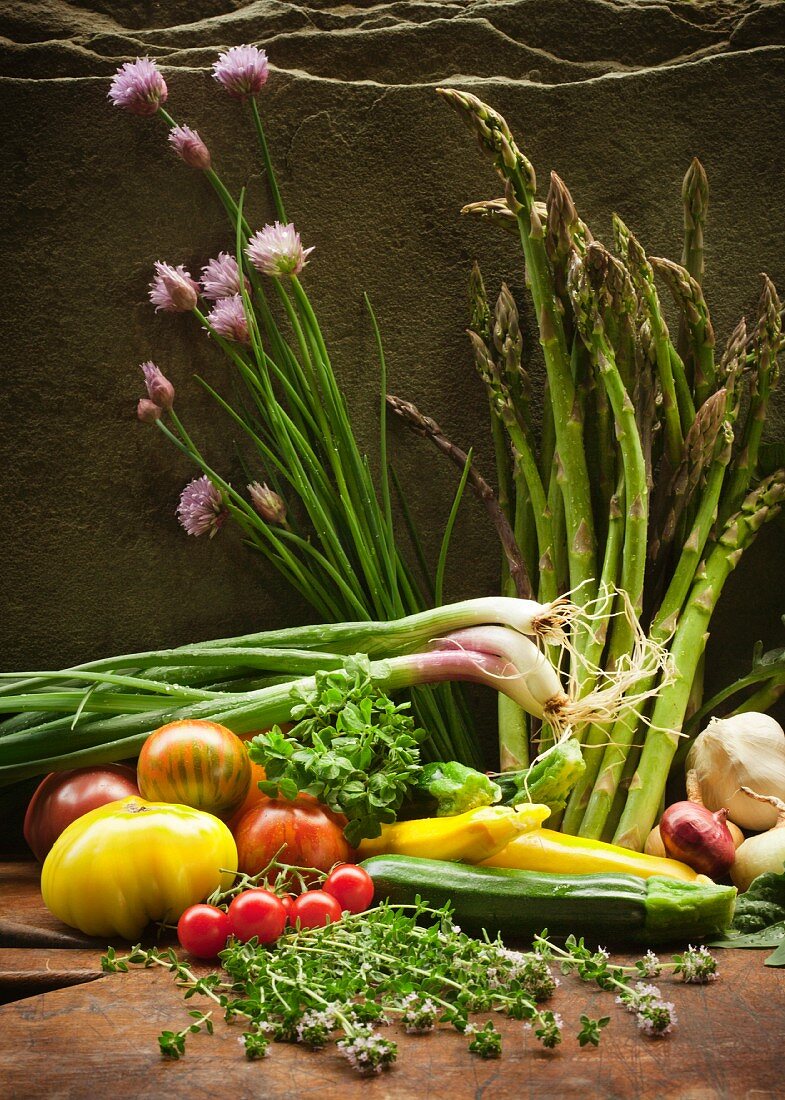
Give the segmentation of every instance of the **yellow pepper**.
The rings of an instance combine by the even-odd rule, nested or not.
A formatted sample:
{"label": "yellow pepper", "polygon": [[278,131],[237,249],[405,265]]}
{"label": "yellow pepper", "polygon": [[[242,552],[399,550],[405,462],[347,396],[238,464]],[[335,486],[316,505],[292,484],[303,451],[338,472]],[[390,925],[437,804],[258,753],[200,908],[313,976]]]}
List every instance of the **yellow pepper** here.
{"label": "yellow pepper", "polygon": [[119,936],[134,941],[151,920],[176,921],[187,907],[203,900],[217,888],[226,889],[232,885],[237,865],[237,852],[234,840],[225,823],[208,813],[177,804],[151,803],[134,795],[98,808],[73,821],[61,834],[47,856],[42,871],[41,886],[44,903],[56,917],[88,935],[104,937]]}
{"label": "yellow pepper", "polygon": [[484,860],[483,866],[518,869],[558,874],[595,874],[605,872],[619,872],[646,878],[653,876],[666,876],[686,882],[709,881],[684,863],[668,858],[650,856],[632,851],[622,847],[569,835],[546,829],[538,829],[517,837],[501,850]]}
{"label": "yellow pepper", "polygon": [[359,860],[382,854],[394,854],[420,857],[438,860],[479,863],[508,845],[513,838],[538,827],[549,815],[549,809],[544,805],[526,804],[516,808],[493,806],[487,806],[449,817],[419,819],[383,826],[379,837],[362,841],[359,848]]}

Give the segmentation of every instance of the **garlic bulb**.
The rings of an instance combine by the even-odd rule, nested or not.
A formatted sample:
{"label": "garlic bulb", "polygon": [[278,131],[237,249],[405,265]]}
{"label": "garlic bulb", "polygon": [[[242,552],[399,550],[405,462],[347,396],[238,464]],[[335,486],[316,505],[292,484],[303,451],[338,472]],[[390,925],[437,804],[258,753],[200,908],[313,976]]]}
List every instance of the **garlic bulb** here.
{"label": "garlic bulb", "polygon": [[773,805],[757,801],[741,791],[743,785],[761,794],[774,796],[785,800],[785,732],[774,719],[762,713],[745,712],[726,719],[712,718],[707,728],[696,739],[687,757],[687,768],[695,772],[703,803],[711,810],[728,809],[730,820],[744,828],[756,831],[770,829],[777,822],[777,812]]}

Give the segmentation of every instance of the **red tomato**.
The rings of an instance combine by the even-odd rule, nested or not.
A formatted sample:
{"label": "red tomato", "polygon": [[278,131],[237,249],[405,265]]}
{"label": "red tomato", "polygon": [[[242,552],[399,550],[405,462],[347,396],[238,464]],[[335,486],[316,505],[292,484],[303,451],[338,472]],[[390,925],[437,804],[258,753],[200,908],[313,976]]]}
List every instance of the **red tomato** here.
{"label": "red tomato", "polygon": [[336,898],[322,890],[312,890],[304,893],[294,900],[290,917],[291,924],[296,927],[299,920],[299,928],[318,928],[340,920],[342,915],[342,909]]}
{"label": "red tomato", "polygon": [[138,762],[139,788],[144,799],[183,804],[227,818],[241,805],[248,791],[251,769],[245,746],[236,735],[222,725],[202,720],[183,720],[165,725],[152,733],[143,746]]}
{"label": "red tomato", "polygon": [[25,816],[23,831],[25,839],[38,860],[43,861],[55,841],[68,825],[79,817],[98,807],[131,795],[139,795],[135,771],[129,767],[117,764],[102,765],[52,773],[46,776],[34,792]]}
{"label": "red tomato", "polygon": [[233,899],[229,907],[228,917],[233,931],[237,938],[245,943],[255,936],[261,945],[275,942],[283,932],[286,925],[287,911],[280,898],[265,889],[250,889],[240,894]]}
{"label": "red tomato", "polygon": [[323,885],[322,890],[336,898],[342,909],[355,914],[363,912],[370,907],[374,894],[374,884],[369,874],[361,867],[351,864],[342,864],[331,871]]}
{"label": "red tomato", "polygon": [[260,873],[281,848],[280,861],[294,865],[328,871],[335,863],[351,861],[353,854],[343,834],[343,820],[320,805],[311,801],[271,799],[256,805],[244,815],[234,830],[238,851],[238,869],[249,875]]}
{"label": "red tomato", "polygon": [[183,949],[195,957],[204,959],[213,958],[226,946],[226,942],[232,931],[231,923],[228,914],[219,908],[205,904],[197,904],[186,909],[178,921],[177,930],[178,939]]}

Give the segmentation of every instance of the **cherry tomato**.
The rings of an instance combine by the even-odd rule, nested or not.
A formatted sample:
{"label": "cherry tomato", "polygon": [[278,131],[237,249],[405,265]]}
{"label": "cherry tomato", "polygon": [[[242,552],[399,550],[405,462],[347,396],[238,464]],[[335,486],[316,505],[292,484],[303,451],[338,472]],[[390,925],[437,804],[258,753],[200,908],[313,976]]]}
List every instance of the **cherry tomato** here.
{"label": "cherry tomato", "polygon": [[77,818],[98,807],[139,793],[135,771],[127,766],[115,764],[102,765],[52,773],[46,776],[35,790],[27,809],[24,822],[25,839],[38,860],[43,861],[57,838]]}
{"label": "cherry tomato", "polygon": [[341,907],[336,898],[322,890],[311,890],[302,894],[294,900],[290,917],[291,925],[296,926],[298,921],[301,928],[318,928],[340,920],[342,915]]}
{"label": "cherry tomato", "polygon": [[313,867],[326,872],[336,863],[349,861],[354,855],[343,834],[345,821],[317,803],[298,800],[270,799],[251,808],[235,827],[234,834],[237,845],[239,870],[249,875],[257,874],[266,867],[279,850],[283,848],[279,858],[282,862],[301,867]]}
{"label": "cherry tomato", "polygon": [[275,942],[283,932],[286,924],[287,912],[283,902],[274,894],[261,888],[247,890],[234,898],[229,907],[228,915],[233,932],[241,941],[246,942],[255,936],[261,945]]}
{"label": "cherry tomato", "polygon": [[143,797],[148,800],[184,804],[219,816],[228,817],[242,804],[248,792],[251,770],[246,748],[237,736],[221,725],[203,720],[182,720],[168,724],[153,732],[144,743],[138,762],[139,787]]}
{"label": "cherry tomato", "polygon": [[219,908],[206,904],[197,904],[186,909],[178,921],[177,930],[178,939],[182,948],[195,957],[204,959],[213,958],[226,946],[226,942],[232,931],[229,915]]}
{"label": "cherry tomato", "polygon": [[370,907],[374,894],[374,887],[373,880],[363,868],[352,864],[342,864],[331,871],[323,885],[322,890],[336,898],[342,909],[355,914],[363,912]]}

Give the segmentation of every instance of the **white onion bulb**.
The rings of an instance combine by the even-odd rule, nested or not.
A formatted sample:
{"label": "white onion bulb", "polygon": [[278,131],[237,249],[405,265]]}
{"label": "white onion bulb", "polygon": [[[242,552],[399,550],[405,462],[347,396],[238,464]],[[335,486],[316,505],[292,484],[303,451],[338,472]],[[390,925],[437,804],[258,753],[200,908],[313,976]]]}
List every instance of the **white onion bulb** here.
{"label": "white onion bulb", "polygon": [[713,811],[726,807],[733,822],[746,829],[760,831],[772,828],[777,820],[777,812],[773,805],[757,801],[742,792],[741,787],[745,786],[762,795],[770,795],[785,800],[785,732],[774,719],[762,713],[745,712],[726,719],[712,718],[707,728],[696,739],[687,757],[687,768],[695,772],[702,800],[707,808]]}

